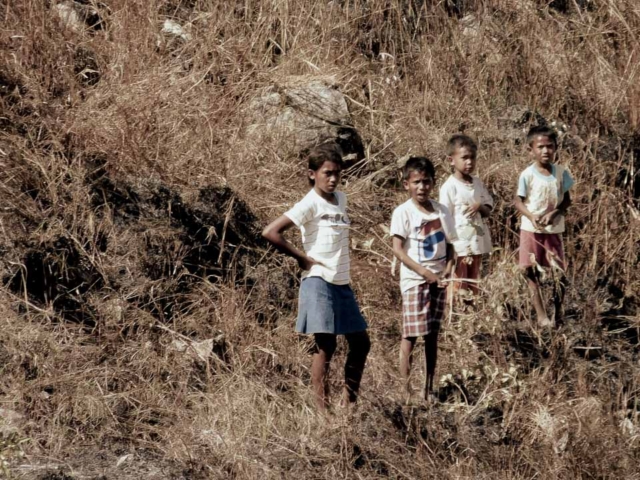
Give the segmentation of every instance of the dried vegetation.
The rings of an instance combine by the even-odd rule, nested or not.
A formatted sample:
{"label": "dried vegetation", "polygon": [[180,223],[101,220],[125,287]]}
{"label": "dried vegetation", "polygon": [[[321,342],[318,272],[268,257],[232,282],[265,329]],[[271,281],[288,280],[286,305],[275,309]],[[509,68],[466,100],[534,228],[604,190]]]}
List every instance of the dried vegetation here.
{"label": "dried vegetation", "polygon": [[[635,0],[478,0],[216,1],[212,0],[80,1],[3,0],[0,4],[0,268],[2,273],[0,347],[0,447],[5,475],[33,479],[139,478],[637,478],[640,430],[639,308],[640,214],[640,12]],[[262,119],[251,118],[251,100],[295,77],[299,81],[330,75],[348,101],[359,161],[345,178],[354,224],[354,287],[371,326],[373,345],[360,408],[349,420],[340,413],[328,422],[311,408],[306,342],[293,333],[297,285],[295,265],[268,250],[258,234],[262,225],[301,197],[306,188],[299,150],[277,136],[252,143],[246,128]],[[496,247],[479,311],[449,314],[442,343],[440,406],[403,405],[396,371],[401,301],[395,279],[390,278],[390,251],[384,228],[393,207],[405,197],[397,187],[396,162],[408,153],[426,153],[437,161],[440,181],[447,173],[442,147],[448,135],[462,130],[480,141],[479,173],[497,200],[491,225]],[[518,174],[526,164],[521,129],[544,120],[567,125],[561,157],[578,181],[565,242],[570,262],[566,323],[554,332],[541,332],[531,324],[528,295],[513,266],[517,224],[511,201]]]}

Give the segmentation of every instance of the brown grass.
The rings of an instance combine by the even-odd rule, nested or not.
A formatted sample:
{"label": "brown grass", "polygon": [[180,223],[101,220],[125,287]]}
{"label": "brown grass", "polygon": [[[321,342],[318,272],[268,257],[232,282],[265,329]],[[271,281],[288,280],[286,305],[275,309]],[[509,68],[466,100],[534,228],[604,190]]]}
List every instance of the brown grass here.
{"label": "brown grass", "polygon": [[[51,1],[0,1],[0,150],[1,246],[0,408],[21,414],[23,419],[0,426],[16,433],[0,442],[12,478],[637,478],[639,452],[638,296],[640,292],[639,136],[640,12],[634,0],[546,1],[441,1],[391,0],[318,2],[178,0],[84,2],[101,14],[103,28],[69,29],[57,19]],[[350,418],[339,413],[329,421],[315,412],[310,399],[307,344],[293,333],[297,285],[295,264],[269,251],[258,235],[261,226],[299,199],[307,189],[298,151],[276,137],[253,145],[245,135],[252,98],[294,76],[332,75],[346,96],[354,125],[364,140],[366,157],[345,181],[354,223],[354,287],[371,328],[373,343],[359,410]],[[389,278],[391,253],[384,230],[394,206],[406,197],[398,188],[395,163],[408,153],[426,153],[438,162],[440,182],[448,172],[443,156],[445,138],[461,130],[476,136],[480,144],[479,173],[497,200],[491,224],[495,246],[479,311],[449,315],[443,336],[439,368],[443,403],[431,409],[402,403],[397,372],[400,302],[397,280]],[[521,130],[536,119],[522,114],[533,111],[569,126],[560,158],[578,180],[565,238],[569,262],[568,323],[549,334],[531,325],[529,296],[513,265],[517,225],[511,202],[518,175],[526,164]],[[167,17],[190,27],[187,42],[159,32]],[[338,389],[343,345],[334,364],[333,382]],[[211,355],[198,356],[197,346],[212,338]]]}

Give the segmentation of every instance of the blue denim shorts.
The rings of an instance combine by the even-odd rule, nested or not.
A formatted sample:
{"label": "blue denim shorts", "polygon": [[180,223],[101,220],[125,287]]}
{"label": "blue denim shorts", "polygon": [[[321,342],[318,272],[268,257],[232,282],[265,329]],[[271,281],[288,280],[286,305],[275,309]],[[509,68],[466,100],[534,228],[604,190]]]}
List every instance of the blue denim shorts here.
{"label": "blue denim shorts", "polygon": [[349,285],[334,285],[319,277],[307,277],[300,284],[298,316],[296,327],[297,332],[306,334],[325,333],[341,335],[359,332],[366,330],[367,324],[360,311],[353,292]]}

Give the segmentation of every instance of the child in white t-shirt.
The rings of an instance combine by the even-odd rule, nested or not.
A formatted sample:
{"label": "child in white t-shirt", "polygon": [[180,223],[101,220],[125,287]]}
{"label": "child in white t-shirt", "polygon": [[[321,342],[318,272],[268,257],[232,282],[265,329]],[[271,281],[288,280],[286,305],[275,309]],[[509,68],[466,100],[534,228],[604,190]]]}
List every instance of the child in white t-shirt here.
{"label": "child in white t-shirt", "polygon": [[[350,285],[349,229],[350,223],[346,210],[346,194],[336,191],[339,184],[343,163],[341,152],[337,145],[325,144],[313,149],[309,155],[308,173],[310,182],[313,187],[305,197],[264,229],[263,236],[280,251],[296,259],[303,272],[299,295],[298,317],[295,331],[314,336],[315,345],[311,373],[311,379],[318,408],[324,411],[329,405],[327,375],[331,359],[336,349],[336,335],[345,335],[348,345],[348,350],[345,368],[345,383],[343,403],[355,403],[370,346],[366,323],[360,311]],[[304,253],[292,245],[283,237],[283,232],[295,226],[301,230]]]}
{"label": "child in white t-shirt", "polygon": [[411,395],[409,381],[412,353],[418,337],[424,337],[426,369],[426,379],[423,392],[424,400],[436,400],[432,392],[437,358],[438,336],[446,304],[446,289],[439,282],[450,275],[453,266],[454,250],[451,243],[456,239],[455,225],[446,207],[429,198],[434,185],[435,170],[433,165],[426,157],[412,157],[406,163],[403,170],[403,185],[412,197],[393,211],[390,233],[393,237],[393,253],[402,262],[400,283],[403,305],[403,324],[400,354],[400,373],[404,382],[407,396]]}
{"label": "child in white t-shirt", "polygon": [[533,163],[520,174],[514,207],[522,214],[521,221],[519,256],[519,265],[526,275],[539,325],[543,327],[553,326],[554,322],[549,318],[542,297],[538,267],[549,268],[559,273],[559,281],[553,284],[553,297],[556,323],[562,320],[562,309],[566,280],[565,272],[566,266],[563,247],[562,234],[565,230],[565,215],[572,202],[569,191],[574,184],[574,180],[568,170],[556,163],[557,135],[553,129],[545,126],[537,126],[530,129],[527,136],[528,151]]}
{"label": "child in white t-shirt", "polygon": [[478,291],[478,285],[482,260],[482,255],[489,254],[492,248],[490,233],[487,225],[484,219],[489,216],[493,207],[493,199],[481,180],[477,177],[472,175],[476,165],[477,145],[474,140],[465,135],[458,134],[451,137],[448,142],[447,152],[448,158],[453,168],[453,174],[445,181],[440,190],[439,199],[440,203],[446,206],[455,220],[456,230],[458,239],[454,243],[457,259],[452,294],[470,292],[476,295]]}

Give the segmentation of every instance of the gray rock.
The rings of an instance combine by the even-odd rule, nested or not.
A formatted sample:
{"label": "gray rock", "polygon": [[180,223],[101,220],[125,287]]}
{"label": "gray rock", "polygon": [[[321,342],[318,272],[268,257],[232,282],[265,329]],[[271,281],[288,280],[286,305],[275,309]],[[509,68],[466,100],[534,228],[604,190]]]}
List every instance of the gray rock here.
{"label": "gray rock", "polygon": [[69,1],[64,1],[53,6],[54,11],[61,22],[64,26],[74,31],[81,31],[84,27],[84,23],[81,19],[79,11],[76,8],[75,2]]}
{"label": "gray rock", "polygon": [[250,102],[246,112],[249,125],[245,132],[249,144],[259,147],[267,143],[273,143],[283,153],[299,152],[329,140],[334,140],[338,142],[347,156],[352,160],[358,160],[364,157],[362,142],[352,123],[345,97],[338,88],[335,77],[319,77],[301,76],[288,78],[264,89]]}
{"label": "gray rock", "polygon": [[163,22],[162,33],[177,37],[185,41],[191,40],[191,34],[187,32],[187,27],[184,27],[177,22],[171,19],[167,19]]}
{"label": "gray rock", "polygon": [[65,0],[54,5],[52,9],[62,24],[67,28],[76,32],[81,32],[87,30],[102,30],[105,26],[103,16],[109,12],[108,7],[99,1],[95,5],[71,0]]}
{"label": "gray rock", "polygon": [[547,125],[547,120],[537,112],[524,106],[515,105],[507,108],[497,118],[498,127],[500,128],[503,138],[512,140],[518,142],[524,140],[527,132],[530,127],[538,125]]}
{"label": "gray rock", "polygon": [[207,339],[200,341],[191,340],[186,338],[176,338],[168,345],[168,349],[176,352],[183,353],[196,362],[205,362],[214,355],[225,363],[228,363],[227,352],[227,344],[224,334],[220,333],[216,337]]}
{"label": "gray rock", "polygon": [[22,414],[12,410],[3,408],[0,408],[0,434],[8,435],[18,431],[20,427],[24,422],[24,418]]}
{"label": "gray rock", "polygon": [[477,17],[473,14],[469,14],[459,20],[459,25],[463,36],[473,38],[478,38],[480,31],[480,23]]}

